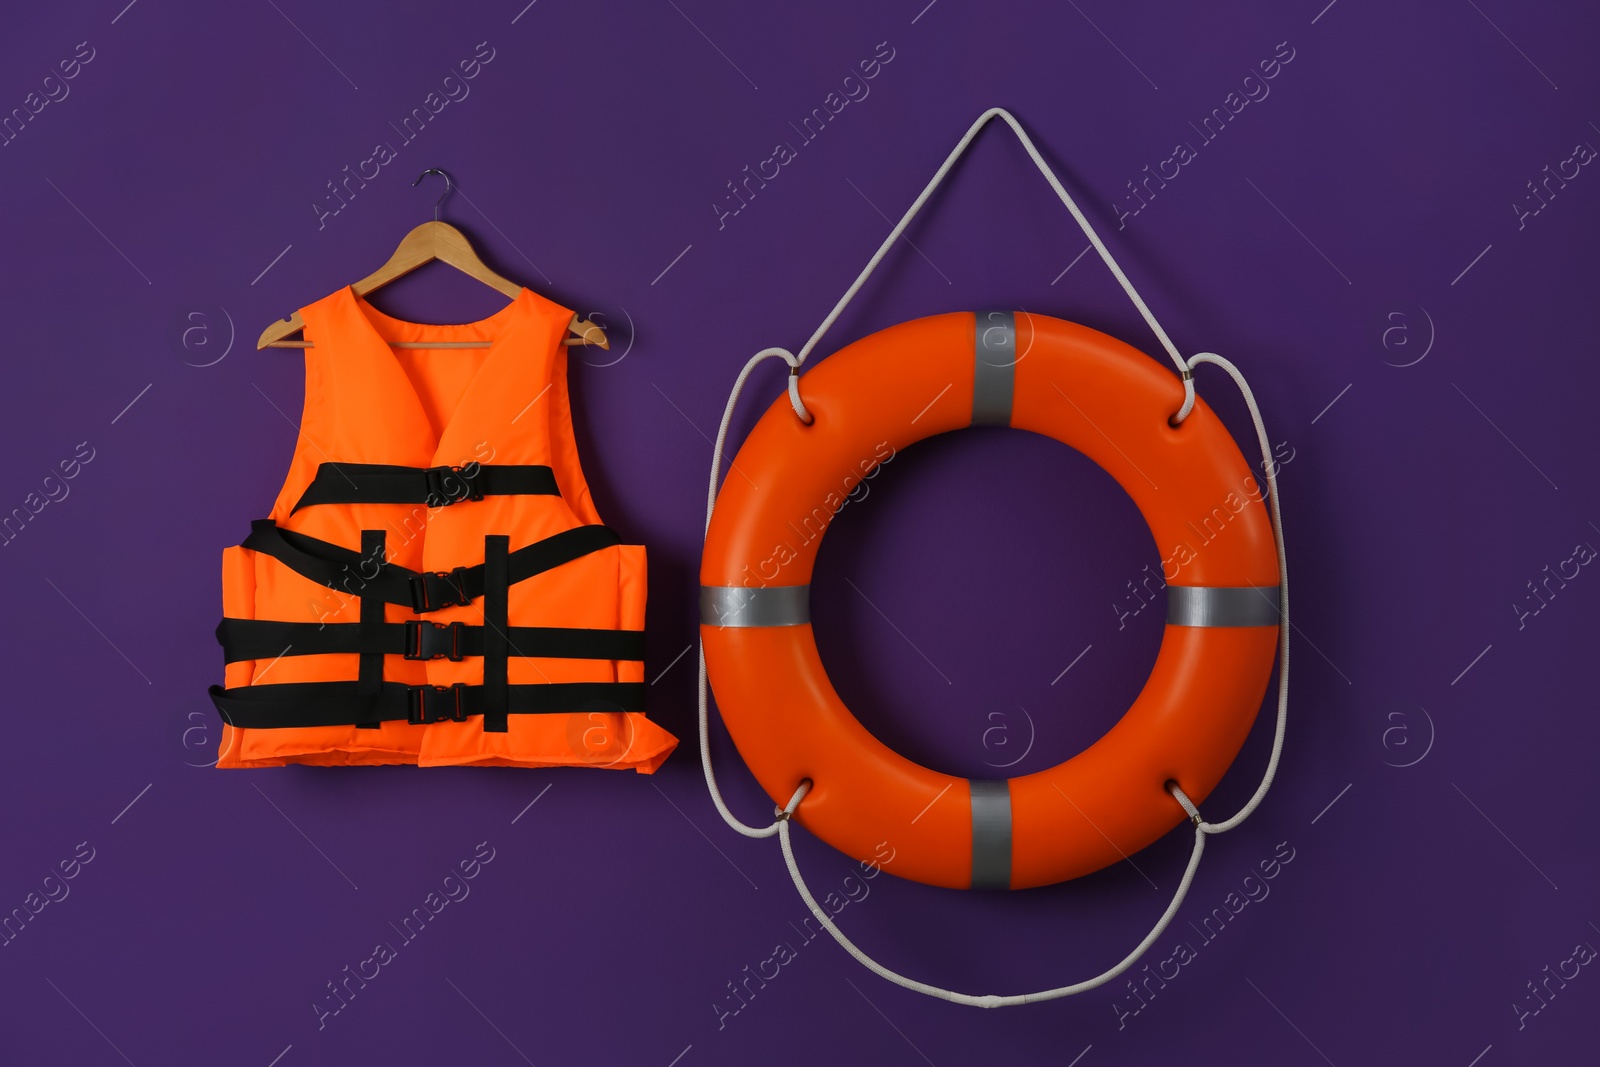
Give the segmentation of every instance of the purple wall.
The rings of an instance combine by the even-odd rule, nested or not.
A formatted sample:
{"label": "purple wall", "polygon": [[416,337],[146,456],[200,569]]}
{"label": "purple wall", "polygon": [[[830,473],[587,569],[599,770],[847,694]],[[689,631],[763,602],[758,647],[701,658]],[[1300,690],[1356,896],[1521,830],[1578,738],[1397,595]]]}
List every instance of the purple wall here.
{"label": "purple wall", "polygon": [[[19,108],[0,148],[0,276],[7,354],[0,511],[48,502],[5,536],[7,740],[0,750],[0,914],[54,897],[0,947],[0,1060],[7,1063],[482,1064],[1152,1063],[1545,1064],[1591,1057],[1600,991],[1595,706],[1600,478],[1592,443],[1600,386],[1592,319],[1600,196],[1593,13],[1492,1],[1179,5],[906,3],[788,5],[782,14],[718,0],[345,5],[112,2],[9,12],[0,43],[0,114]],[[777,847],[728,832],[706,798],[692,744],[694,592],[708,443],[736,368],[758,347],[801,344],[973,117],[998,103],[1024,120],[1184,351],[1221,351],[1248,372],[1285,458],[1282,489],[1297,608],[1293,717],[1278,784],[1253,820],[1212,844],[1186,908],[1147,961],[1170,979],[1002,1013],[952,1007],[885,985],[824,938],[807,942]],[[590,771],[214,770],[219,552],[266,510],[288,465],[303,382],[297,354],[252,350],[264,325],[374,269],[437,195],[408,183],[430,165],[451,170],[462,192],[444,207],[498,269],[570,306],[606,315],[618,345],[572,363],[580,444],[606,520],[651,549],[650,709],[686,743],[654,778]],[[823,551],[814,600],[825,658],[841,692],[875,733],[917,760],[970,776],[1048,767],[1094,741],[1136,694],[1160,639],[1159,608],[1132,614],[1126,583],[1159,556],[1127,496],[1080,455],[1023,434],[973,430],[907,451],[840,518]],[[798,848],[814,888],[855,893],[838,920],[864,948],[912,975],[980,993],[1049,987],[1099,972],[1142,936],[1174,888],[1189,846],[1182,829],[1127,863],[1071,884],[1003,896],[849,880],[854,864],[801,832]],[[822,348],[935,311],[1012,306],[1080,321],[1154,351],[1155,343],[1010,136],[992,127]],[[400,316],[459,322],[499,307],[497,295],[433,267],[377,298]],[[482,843],[491,862],[412,942],[392,929]],[[382,941],[401,947],[320,1030],[315,1004]],[[1207,812],[1229,813],[1253,788],[1268,742],[1266,716]],[[878,73],[812,141],[795,127],[875,53]],[[726,186],[781,142],[795,157],[736,214]],[[769,808],[717,728],[729,802],[752,821]],[[396,157],[342,206],[327,187],[382,142]],[[1204,370],[1199,388],[1240,434],[1245,414],[1221,374]],[[769,364],[735,428],[741,435],[782,384]],[[395,125],[444,92],[457,96],[406,140]],[[763,987],[750,979],[782,944],[794,954]],[[488,59],[469,82],[445,80],[480,44]],[[1136,200],[1145,167],[1178,175]],[[72,480],[45,479],[80,452]]]}

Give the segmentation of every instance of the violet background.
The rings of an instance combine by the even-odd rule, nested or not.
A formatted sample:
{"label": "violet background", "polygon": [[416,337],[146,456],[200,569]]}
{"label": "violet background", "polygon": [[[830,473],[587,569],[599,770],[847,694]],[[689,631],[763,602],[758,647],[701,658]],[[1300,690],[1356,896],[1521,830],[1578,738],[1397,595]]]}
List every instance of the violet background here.
{"label": "violet background", "polygon": [[[1600,180],[1586,168],[1520,229],[1511,204],[1580,142],[1599,143],[1594,12],[1555,3],[1265,4],[820,3],[773,8],[707,0],[636,3],[112,3],[9,11],[0,44],[0,113],[17,106],[84,39],[95,57],[0,155],[0,301],[8,342],[0,510],[9,514],[84,440],[95,459],[1,551],[10,698],[0,762],[0,912],[10,912],[85,840],[96,858],[0,952],[0,1062],[76,1064],[555,1063],[1069,1063],[1544,1064],[1593,1056],[1600,978],[1585,967],[1535,1016],[1525,985],[1600,936],[1593,662],[1600,581],[1587,567],[1520,629],[1513,604],[1582,542],[1600,546],[1593,313]],[[1250,822],[1213,842],[1183,912],[1148,961],[1187,940],[1197,956],[1140,1011],[1122,981],[1067,1001],[991,1013],[943,1004],[881,983],[825,938],[807,942],[777,846],[728,832],[705,796],[693,736],[693,602],[709,441],[736,369],[758,347],[801,344],[970,122],[993,104],[1020,116],[1184,352],[1218,350],[1245,368],[1278,443],[1297,627],[1291,723],[1278,784]],[[580,445],[604,518],[650,550],[650,712],[685,742],[654,778],[589,770],[214,770],[219,552],[267,508],[288,465],[303,382],[296,354],[252,350],[267,323],[374,269],[438,194],[410,179],[436,165],[460,183],[442,216],[467,230],[492,266],[569,306],[606,315],[618,345],[572,361]],[[1114,604],[1158,553],[1129,499],[1086,459],[1043,439],[989,429],[936,439],[895,458],[827,537],[813,601],[826,661],[845,700],[891,745],[949,772],[987,777],[1044,768],[1093,742],[1140,687],[1160,637],[1160,604],[1119,624]],[[820,350],[909,318],[956,309],[1015,307],[1077,320],[1160,353],[1108,274],[1086,244],[1010,134],[991,126]],[[1041,989],[1098,973],[1142,937],[1176,885],[1190,839],[1182,828],[1130,862],[1068,885],[1007,895],[955,893],[882,877],[839,920],[863,948],[905,973],[977,993]],[[312,1006],[483,840],[496,852],[479,877],[320,1031]],[[1295,59],[1120,232],[1114,203],[1284,40]],[[493,312],[500,296],[431,267],[374,300],[404,318],[461,322]],[[495,58],[409,145],[390,128],[484,40]],[[791,129],[885,40],[895,56],[811,144]],[[1210,943],[1192,929],[1283,842],[1295,859]],[[711,204],[782,139],[799,156],[721,229]],[[399,157],[320,229],[313,204],[382,139]],[[1221,817],[1250,794],[1267,751],[1269,713],[1206,811]],[[769,808],[718,726],[715,745],[729,802],[749,821]],[[817,891],[842,888],[853,863],[801,832],[800,857]],[[728,990],[782,941],[798,955],[735,1014]],[[1241,435],[1249,426],[1224,377],[1203,370],[1199,388]],[[740,435],[783,384],[770,369],[753,378]]]}

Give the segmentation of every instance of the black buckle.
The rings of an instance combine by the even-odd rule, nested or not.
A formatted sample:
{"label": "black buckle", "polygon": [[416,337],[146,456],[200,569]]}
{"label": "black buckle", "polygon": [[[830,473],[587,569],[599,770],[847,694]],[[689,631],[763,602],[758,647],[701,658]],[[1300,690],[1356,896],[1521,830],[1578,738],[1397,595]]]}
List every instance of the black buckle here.
{"label": "black buckle", "polygon": [[440,508],[465,500],[478,501],[485,497],[476,480],[481,471],[480,465],[474,461],[465,465],[450,465],[427,468],[423,472],[426,489],[425,505],[431,508]]}
{"label": "black buckle", "polygon": [[449,572],[424,572],[409,579],[413,612],[420,614],[450,606],[470,604],[471,599],[466,592],[466,567],[458,567]]}
{"label": "black buckle", "polygon": [[406,628],[403,658],[410,660],[429,660],[443,658],[458,662],[464,659],[462,648],[463,623],[438,624],[428,620],[409,620],[404,624]]}
{"label": "black buckle", "polygon": [[427,725],[443,721],[464,722],[467,717],[464,701],[467,683],[456,683],[450,686],[421,685],[408,687],[408,712],[407,721],[412,725]]}

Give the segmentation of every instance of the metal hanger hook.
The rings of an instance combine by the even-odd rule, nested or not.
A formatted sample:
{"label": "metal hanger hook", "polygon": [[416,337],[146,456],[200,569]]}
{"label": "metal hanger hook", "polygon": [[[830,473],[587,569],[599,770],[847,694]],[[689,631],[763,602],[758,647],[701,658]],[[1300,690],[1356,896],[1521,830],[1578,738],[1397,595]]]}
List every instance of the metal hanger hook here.
{"label": "metal hanger hook", "polygon": [[434,220],[438,222],[440,206],[454,189],[453,181],[447,173],[441,169],[435,168],[430,168],[423,171],[411,185],[415,188],[427,175],[434,174],[442,176],[446,184],[446,189],[436,201],[434,209]]}

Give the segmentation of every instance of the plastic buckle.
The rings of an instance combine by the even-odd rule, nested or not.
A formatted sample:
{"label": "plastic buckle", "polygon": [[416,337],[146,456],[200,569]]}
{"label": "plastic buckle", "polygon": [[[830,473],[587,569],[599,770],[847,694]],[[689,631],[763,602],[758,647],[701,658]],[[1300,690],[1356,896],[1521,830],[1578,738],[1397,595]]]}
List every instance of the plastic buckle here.
{"label": "plastic buckle", "polygon": [[433,508],[445,507],[464,500],[478,501],[485,497],[476,480],[481,470],[479,464],[473,462],[465,465],[450,465],[428,468],[423,471],[426,488],[426,506]]}
{"label": "plastic buckle", "polygon": [[427,725],[443,721],[464,722],[467,716],[464,702],[466,683],[456,683],[450,686],[421,685],[408,687],[408,712],[407,721],[412,725]]}
{"label": "plastic buckle", "polygon": [[404,624],[406,628],[403,657],[408,660],[429,660],[443,658],[458,662],[464,659],[462,636],[465,625],[459,621],[448,624],[441,624],[426,620],[409,620]]}
{"label": "plastic buckle", "polygon": [[[424,572],[409,579],[412,607],[414,612],[419,614],[433,611],[444,607],[470,604],[471,599],[465,592],[467,567],[458,567],[449,572]],[[434,588],[430,589],[429,582],[434,582]]]}

